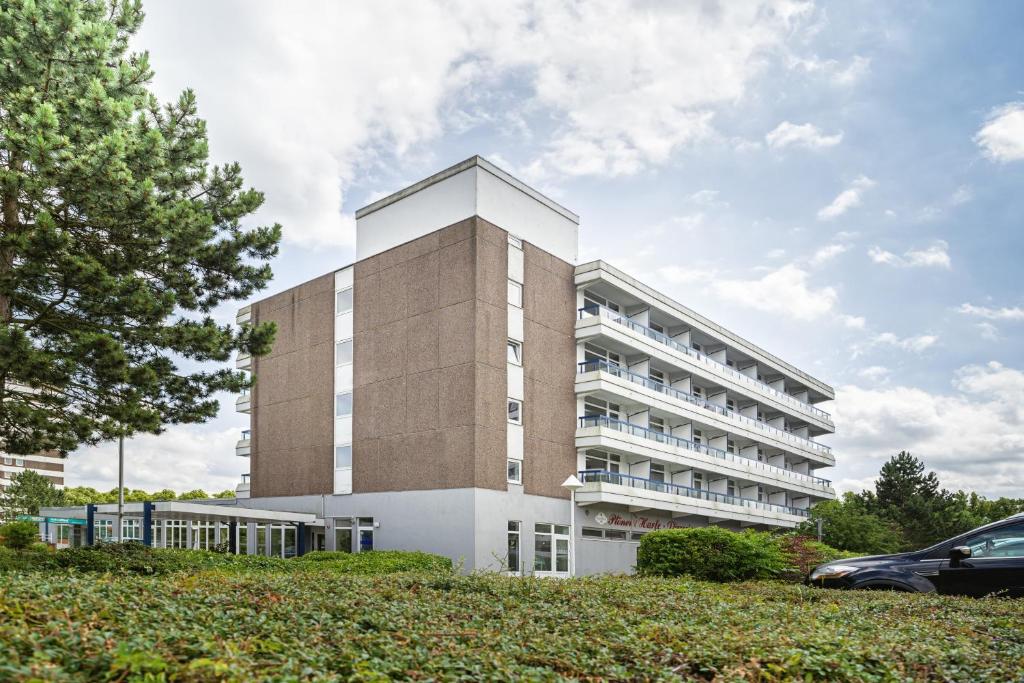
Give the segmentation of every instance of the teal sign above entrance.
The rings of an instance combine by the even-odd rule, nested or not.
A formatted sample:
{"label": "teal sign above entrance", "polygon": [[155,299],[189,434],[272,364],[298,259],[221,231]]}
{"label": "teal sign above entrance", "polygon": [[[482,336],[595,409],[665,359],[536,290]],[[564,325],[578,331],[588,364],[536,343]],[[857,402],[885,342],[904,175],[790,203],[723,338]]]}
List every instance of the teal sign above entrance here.
{"label": "teal sign above entrance", "polygon": [[21,521],[42,522],[52,524],[79,525],[83,526],[87,524],[87,520],[78,518],[48,517],[33,515],[18,515],[16,520]]}

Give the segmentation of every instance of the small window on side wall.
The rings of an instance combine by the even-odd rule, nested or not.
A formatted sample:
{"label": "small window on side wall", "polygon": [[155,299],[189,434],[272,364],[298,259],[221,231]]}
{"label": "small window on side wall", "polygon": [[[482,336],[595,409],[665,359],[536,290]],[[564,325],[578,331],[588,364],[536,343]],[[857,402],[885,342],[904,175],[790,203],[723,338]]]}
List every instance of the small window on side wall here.
{"label": "small window on side wall", "polygon": [[514,424],[522,425],[522,402],[516,399],[508,398],[508,422]]}
{"label": "small window on side wall", "polygon": [[336,315],[351,311],[353,307],[353,291],[352,287],[347,289],[336,292]]}
{"label": "small window on side wall", "polygon": [[511,280],[508,280],[508,303],[516,307],[522,307],[522,285]]}
{"label": "small window on side wall", "polygon": [[352,363],[353,361],[353,344],[352,340],[336,342],[336,366],[339,366]]}
{"label": "small window on side wall", "polygon": [[336,417],[344,417],[352,414],[352,393],[350,392],[336,394]]}
{"label": "small window on side wall", "polygon": [[344,446],[336,446],[335,451],[335,468],[352,468],[352,449],[351,445],[346,445]]}
{"label": "small window on side wall", "polygon": [[516,365],[522,365],[522,344],[516,340],[509,339],[507,343],[507,361]]}
{"label": "small window on side wall", "polygon": [[509,483],[520,484],[522,483],[522,463],[517,460],[509,459],[507,462],[507,480]]}

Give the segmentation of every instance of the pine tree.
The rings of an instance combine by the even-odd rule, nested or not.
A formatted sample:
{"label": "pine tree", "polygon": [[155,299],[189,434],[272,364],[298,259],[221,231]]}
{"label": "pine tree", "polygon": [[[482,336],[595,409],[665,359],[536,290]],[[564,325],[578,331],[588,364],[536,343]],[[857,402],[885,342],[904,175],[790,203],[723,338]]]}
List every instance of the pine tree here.
{"label": "pine tree", "polygon": [[202,422],[218,413],[214,391],[239,391],[249,383],[244,374],[229,369],[199,370],[203,363],[227,361],[235,349],[255,354],[267,352],[274,333],[272,325],[251,325],[241,331],[215,322],[210,312],[222,302],[247,298],[264,287],[272,275],[267,261],[277,253],[281,227],[245,227],[242,222],[262,204],[263,194],[244,187],[239,165],[210,166],[205,124],[197,115],[196,97],[188,90],[173,103],[160,106],[147,87],[152,77],[147,54],[131,54],[127,47],[144,16],[138,0],[3,0],[0,4],[0,404],[0,450],[16,453],[69,450],[136,432],[158,433],[166,424]]}

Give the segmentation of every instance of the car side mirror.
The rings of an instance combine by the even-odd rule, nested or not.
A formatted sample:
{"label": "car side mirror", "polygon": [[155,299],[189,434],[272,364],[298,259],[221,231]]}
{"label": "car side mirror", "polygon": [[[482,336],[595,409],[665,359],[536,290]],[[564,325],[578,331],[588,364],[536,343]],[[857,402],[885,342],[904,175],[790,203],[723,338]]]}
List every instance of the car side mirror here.
{"label": "car side mirror", "polygon": [[951,549],[949,554],[950,564],[951,567],[957,567],[962,560],[970,558],[972,555],[972,551],[970,547],[966,546],[956,546]]}

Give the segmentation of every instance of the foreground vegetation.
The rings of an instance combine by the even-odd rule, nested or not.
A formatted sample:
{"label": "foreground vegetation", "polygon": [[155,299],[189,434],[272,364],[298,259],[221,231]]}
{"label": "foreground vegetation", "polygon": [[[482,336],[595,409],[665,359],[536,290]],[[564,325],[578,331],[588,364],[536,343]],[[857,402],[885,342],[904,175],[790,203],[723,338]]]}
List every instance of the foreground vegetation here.
{"label": "foreground vegetation", "polygon": [[835,592],[773,582],[715,584],[683,579],[613,577],[555,580],[429,572],[367,576],[336,571],[332,561],[311,561],[303,571],[251,568],[146,576],[64,572],[14,572],[3,575],[0,592],[0,680],[176,680],[180,681],[585,679],[594,680],[920,680],[1019,680],[1024,673],[1024,602],[870,592]]}

